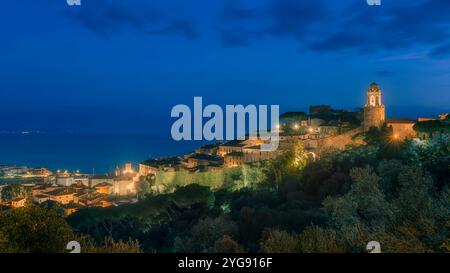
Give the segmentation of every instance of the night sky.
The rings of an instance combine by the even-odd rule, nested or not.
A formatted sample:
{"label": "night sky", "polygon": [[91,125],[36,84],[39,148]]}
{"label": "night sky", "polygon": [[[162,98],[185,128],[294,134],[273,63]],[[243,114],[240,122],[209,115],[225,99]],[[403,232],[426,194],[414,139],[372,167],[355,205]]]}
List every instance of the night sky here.
{"label": "night sky", "polygon": [[166,130],[159,124],[170,124],[170,109],[178,103],[192,105],[194,96],[202,96],[205,104],[281,104],[281,111],[306,110],[309,104],[330,104],[336,108],[354,108],[364,105],[367,86],[374,81],[380,84],[389,116],[431,114],[450,109],[450,0],[383,0],[380,7],[368,6],[365,0],[336,1],[332,0],[257,0],[253,1],[195,0],[140,1],[130,0],[83,0],[80,7],[68,6],[65,0],[3,0],[0,12],[0,111],[1,117],[0,130],[26,129],[92,131],[115,131]]}

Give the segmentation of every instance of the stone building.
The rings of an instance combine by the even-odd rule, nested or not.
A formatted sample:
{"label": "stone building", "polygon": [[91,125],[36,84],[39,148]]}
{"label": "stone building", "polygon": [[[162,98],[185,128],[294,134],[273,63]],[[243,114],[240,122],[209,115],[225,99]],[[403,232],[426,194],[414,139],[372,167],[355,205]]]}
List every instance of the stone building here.
{"label": "stone building", "polygon": [[204,154],[194,153],[187,158],[187,165],[186,167],[190,169],[195,168],[199,166],[219,166],[223,165],[223,158],[219,156],[214,155]]}
{"label": "stone building", "polygon": [[364,108],[364,131],[368,131],[372,127],[380,128],[384,124],[385,120],[385,107],[382,102],[381,97],[382,93],[379,87],[376,83],[372,83],[369,87],[367,94],[367,102]]}
{"label": "stone building", "polygon": [[368,131],[372,127],[380,128],[384,124],[388,127],[392,128],[393,134],[392,136],[393,140],[403,140],[407,138],[412,138],[417,136],[417,134],[413,128],[417,121],[416,120],[400,118],[390,118],[386,119],[385,114],[385,107],[382,102],[381,97],[381,91],[379,87],[376,83],[372,83],[369,87],[367,94],[367,102],[364,109],[364,131]]}
{"label": "stone building", "polygon": [[416,123],[416,120],[409,119],[389,118],[386,121],[386,126],[392,128],[393,138],[395,140],[404,140],[404,139],[416,137],[417,135],[416,131],[413,128]]}
{"label": "stone building", "polygon": [[244,162],[244,153],[242,152],[232,151],[234,152],[229,153],[224,156],[224,166],[229,168],[234,167],[236,167],[242,165]]}
{"label": "stone building", "polygon": [[225,157],[225,155],[235,152],[241,153],[243,152],[243,148],[247,145],[242,141],[238,140],[234,140],[225,143],[219,146],[218,150],[218,154],[223,157]]}

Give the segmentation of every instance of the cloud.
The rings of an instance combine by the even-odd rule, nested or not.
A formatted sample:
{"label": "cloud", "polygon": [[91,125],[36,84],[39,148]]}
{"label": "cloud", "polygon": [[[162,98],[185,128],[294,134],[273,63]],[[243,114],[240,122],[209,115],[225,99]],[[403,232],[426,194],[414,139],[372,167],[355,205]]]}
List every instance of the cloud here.
{"label": "cloud", "polygon": [[433,49],[432,50],[429,55],[434,58],[450,57],[450,45],[442,45],[444,46],[440,46]]}
{"label": "cloud", "polygon": [[149,32],[152,34],[159,35],[179,35],[184,37],[187,39],[192,40],[196,38],[197,38],[198,34],[191,22],[184,20],[176,20],[159,30]]}
{"label": "cloud", "polygon": [[115,1],[98,0],[90,1],[85,0],[80,8],[66,9],[68,15],[82,26],[91,31],[97,34],[104,36],[121,31],[125,28],[131,28],[137,30],[141,30],[150,24],[159,23],[162,19],[162,15],[152,7],[146,5],[137,7],[136,5],[133,5],[133,0],[129,1],[132,4],[124,5],[123,2]]}
{"label": "cloud", "polygon": [[317,24],[326,20],[327,16],[325,0],[306,1],[288,0],[269,0],[266,5],[250,8],[239,6],[236,1],[225,1],[224,7],[221,13],[221,17],[223,24],[220,32],[222,44],[225,47],[243,46],[250,45],[252,40],[263,37],[292,37],[298,40],[302,40],[307,37],[306,33]]}
{"label": "cloud", "polygon": [[257,17],[259,12],[257,8],[248,8],[240,6],[239,7],[238,1],[232,0],[225,0],[224,3],[223,9],[221,11],[221,17],[225,20],[230,20],[228,21],[236,20],[238,21],[251,19]]}
{"label": "cloud", "polygon": [[97,0],[83,0],[81,8],[66,9],[67,15],[78,23],[83,27],[101,36],[105,37],[125,31],[132,30],[153,35],[178,35],[189,39],[193,39],[197,37],[197,33],[193,25],[186,20],[177,19],[169,20],[165,17],[162,11],[154,6],[151,6],[146,2],[135,0],[119,1]]}
{"label": "cloud", "polygon": [[249,33],[240,31],[238,30],[225,30],[221,32],[221,42],[223,47],[239,47],[246,46],[250,44],[250,37]]}
{"label": "cloud", "polygon": [[378,70],[380,71],[376,71],[375,74],[379,77],[383,78],[387,78],[395,76],[398,73],[388,70]]}
{"label": "cloud", "polygon": [[[265,7],[255,10],[237,7],[233,4],[225,4],[222,14],[222,42],[231,46],[244,46],[261,37],[288,37],[297,40],[301,46],[320,53],[333,52],[341,52],[361,54],[366,54],[377,52],[402,50],[418,46],[431,48],[437,47],[432,54],[437,55],[447,49],[438,47],[449,43],[450,37],[450,1],[446,0],[390,1],[376,7],[367,5],[366,1],[354,0],[350,2],[338,1],[321,1],[270,0]],[[233,27],[226,28],[227,24]]]}
{"label": "cloud", "polygon": [[335,29],[331,35],[325,35],[318,43],[312,44],[312,48],[319,51],[342,50],[357,50],[363,53],[384,50],[392,50],[408,48],[418,45],[425,45],[430,46],[441,43],[449,39],[450,19],[448,12],[450,9],[450,1],[444,0],[425,0],[427,1],[409,2],[404,1],[399,4],[385,5],[377,8],[369,7],[358,7],[352,6],[343,13],[341,17],[348,19],[337,22],[338,28]]}

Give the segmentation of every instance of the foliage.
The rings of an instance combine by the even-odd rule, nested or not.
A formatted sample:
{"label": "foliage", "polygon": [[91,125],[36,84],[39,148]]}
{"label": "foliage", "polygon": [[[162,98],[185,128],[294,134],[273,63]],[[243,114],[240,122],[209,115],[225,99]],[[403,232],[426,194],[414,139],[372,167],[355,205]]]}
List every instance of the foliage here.
{"label": "foliage", "polygon": [[156,175],[155,188],[158,193],[170,192],[179,187],[180,187],[195,183],[204,186],[206,186],[212,189],[229,188],[235,187],[236,184],[243,182],[241,178],[244,167],[237,167],[235,168],[227,168],[218,170],[214,170],[206,172],[191,172],[187,170],[174,171],[170,172],[164,171],[158,171]]}
{"label": "foliage", "polygon": [[[134,204],[105,208],[90,208],[82,209],[68,217],[68,221],[87,252],[297,252],[314,253],[365,252],[367,243],[373,240],[381,242],[382,252],[448,252],[450,247],[450,138],[443,133],[424,140],[415,140],[398,143],[395,147],[390,147],[383,131],[375,131],[367,136],[369,144],[340,151],[329,151],[320,155],[320,160],[308,161],[303,146],[293,146],[285,153],[265,164],[252,164],[211,174],[179,172],[168,173],[158,181],[143,184],[141,200]],[[4,252],[65,252],[65,242],[74,237],[64,220],[52,209],[31,207],[0,213],[0,250]],[[153,192],[157,183],[163,186],[165,190]],[[33,229],[35,223],[42,228],[38,230]],[[53,234],[60,234],[57,240]]]}
{"label": "foliage", "polygon": [[370,145],[385,145],[389,143],[393,131],[391,127],[386,127],[388,126],[384,125],[379,129],[375,127],[371,127],[368,132],[365,133],[365,142]]}
{"label": "foliage", "polygon": [[272,181],[277,184],[281,183],[284,177],[296,175],[300,170],[304,169],[307,164],[308,160],[308,155],[302,144],[300,142],[296,142],[291,145],[288,149],[274,159],[270,161],[267,167],[267,177],[269,181]]}
{"label": "foliage", "polygon": [[201,220],[193,227],[189,236],[184,238],[179,237],[175,238],[174,247],[174,252],[186,252],[190,253],[207,252],[214,252],[228,244],[228,247],[235,251],[241,248],[230,241],[233,236],[236,236],[237,232],[237,227],[234,221],[223,215],[214,219],[208,218]]}
{"label": "foliage", "polygon": [[214,196],[208,187],[201,186],[197,184],[191,184],[184,187],[181,187],[176,190],[172,196],[173,201],[176,206],[183,208],[192,206],[196,204],[202,203],[211,208],[214,204]]}
{"label": "foliage", "polygon": [[419,122],[414,125],[413,129],[418,132],[425,133],[431,135],[438,132],[443,133],[450,133],[450,124],[448,120],[448,119],[444,120],[432,120]]}
{"label": "foliage", "polygon": [[5,186],[4,187],[0,189],[0,201],[7,202],[20,198],[26,198],[28,195],[26,190],[24,186],[19,184],[13,184]]}
{"label": "foliage", "polygon": [[40,253],[50,253],[65,252],[66,245],[72,236],[72,231],[70,227],[63,218],[59,216],[55,210],[47,207],[39,206],[26,206],[26,207],[15,209],[5,212],[0,212],[0,252]]}
{"label": "foliage", "polygon": [[80,243],[82,253],[141,253],[142,251],[137,240],[128,239],[128,241],[124,241],[120,240],[116,241],[111,237],[106,237],[100,244],[96,243],[92,237],[85,235],[77,235],[74,240]]}
{"label": "foliage", "polygon": [[339,239],[337,234],[334,230],[330,229],[325,229],[315,226],[310,226],[303,231],[299,236],[299,240],[300,252],[305,253],[345,253],[346,249],[343,243]]}
{"label": "foliage", "polygon": [[215,242],[214,247],[216,253],[242,253],[243,251],[242,247],[232,238],[228,235],[224,235],[223,237],[219,239]]}
{"label": "foliage", "polygon": [[138,182],[137,187],[137,195],[139,199],[143,199],[147,196],[153,193],[152,187],[154,183],[155,176],[151,174],[141,181]]}
{"label": "foliage", "polygon": [[260,245],[261,251],[265,253],[292,253],[299,252],[300,249],[299,242],[296,235],[292,235],[285,231],[277,229],[269,229],[264,231],[262,237]]}

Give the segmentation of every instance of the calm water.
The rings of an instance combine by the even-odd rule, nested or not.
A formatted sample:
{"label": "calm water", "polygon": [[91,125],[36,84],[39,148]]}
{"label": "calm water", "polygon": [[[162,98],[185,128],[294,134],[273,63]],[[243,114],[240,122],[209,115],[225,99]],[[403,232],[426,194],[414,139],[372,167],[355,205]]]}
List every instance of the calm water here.
{"label": "calm water", "polygon": [[190,141],[188,142],[178,142],[174,141],[168,136],[144,134],[112,135],[99,134],[95,135],[69,134],[9,134],[0,135],[0,165],[23,165],[33,167],[47,167],[54,171],[58,169],[79,170],[85,173],[101,173],[110,172],[114,170],[116,166],[129,162],[136,164],[135,169],[138,163],[150,157],[178,155],[188,152],[200,146],[202,143]]}

